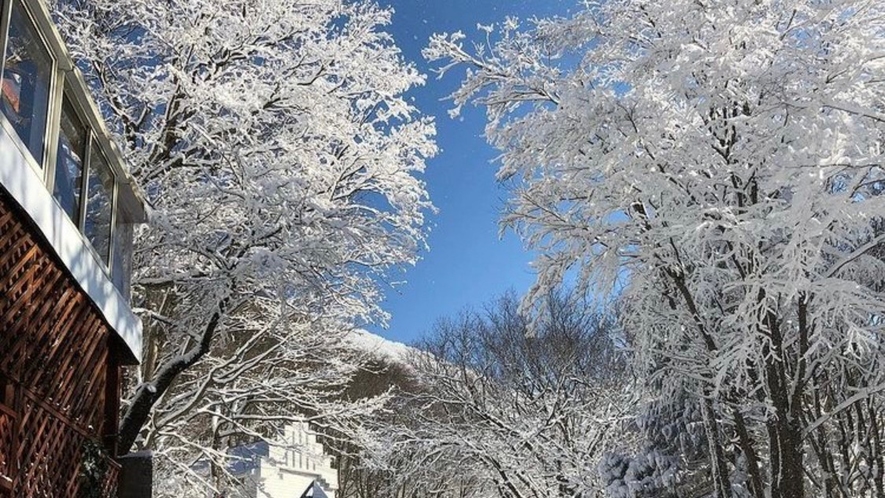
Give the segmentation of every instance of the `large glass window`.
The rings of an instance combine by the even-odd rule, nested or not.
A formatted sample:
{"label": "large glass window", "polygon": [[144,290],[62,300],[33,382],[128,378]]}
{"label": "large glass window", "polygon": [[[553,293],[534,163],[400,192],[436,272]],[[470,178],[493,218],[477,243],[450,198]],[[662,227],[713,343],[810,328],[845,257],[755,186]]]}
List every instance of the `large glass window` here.
{"label": "large glass window", "polygon": [[109,261],[110,240],[113,208],[112,204],[115,180],[106,160],[97,144],[93,142],[90,154],[87,183],[87,194],[84,233],[105,264]]}
{"label": "large glass window", "polygon": [[88,135],[85,127],[80,120],[74,108],[66,97],[63,101],[59,134],[53,194],[65,211],[75,224],[79,224],[80,201],[82,190],[83,172],[86,144]]}
{"label": "large glass window", "polygon": [[12,3],[11,19],[3,67],[2,80],[2,98],[0,98],[0,108],[39,165],[42,165],[48,106],[53,63],[41,39],[20,2],[16,1]]}

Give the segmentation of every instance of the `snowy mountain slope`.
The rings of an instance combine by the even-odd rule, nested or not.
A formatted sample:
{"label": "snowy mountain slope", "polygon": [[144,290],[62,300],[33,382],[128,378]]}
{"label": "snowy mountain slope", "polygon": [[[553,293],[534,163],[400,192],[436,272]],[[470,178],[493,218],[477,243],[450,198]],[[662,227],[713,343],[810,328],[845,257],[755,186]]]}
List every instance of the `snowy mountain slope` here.
{"label": "snowy mountain slope", "polygon": [[345,341],[359,351],[367,353],[387,361],[402,364],[407,362],[409,357],[420,352],[415,348],[411,347],[399,342],[395,342],[364,330],[355,330],[346,337]]}

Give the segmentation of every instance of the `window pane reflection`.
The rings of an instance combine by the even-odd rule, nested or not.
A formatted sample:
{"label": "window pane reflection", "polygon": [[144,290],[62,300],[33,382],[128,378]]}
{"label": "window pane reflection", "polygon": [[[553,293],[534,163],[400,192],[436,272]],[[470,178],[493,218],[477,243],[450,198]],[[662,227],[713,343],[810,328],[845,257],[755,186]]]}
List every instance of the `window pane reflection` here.
{"label": "window pane reflection", "polygon": [[99,152],[97,144],[93,143],[91,148],[87,186],[87,194],[84,233],[105,264],[109,262],[109,255],[112,215],[112,205],[114,182],[114,178],[103,155]]}
{"label": "window pane reflection", "polygon": [[123,213],[118,211],[117,216],[115,229],[113,233],[113,258],[112,279],[117,289],[127,302],[130,300],[130,283],[132,267],[131,262],[133,247],[133,224],[123,221]]}
{"label": "window pane reflection", "polygon": [[45,130],[51,77],[52,62],[41,40],[19,2],[15,2],[12,6],[11,20],[3,68],[0,104],[2,111],[38,163],[42,166]]}
{"label": "window pane reflection", "polygon": [[86,130],[73,107],[65,97],[63,102],[56,163],[54,195],[62,207],[76,225],[79,221],[79,207],[82,188],[83,166],[83,160],[85,156]]}

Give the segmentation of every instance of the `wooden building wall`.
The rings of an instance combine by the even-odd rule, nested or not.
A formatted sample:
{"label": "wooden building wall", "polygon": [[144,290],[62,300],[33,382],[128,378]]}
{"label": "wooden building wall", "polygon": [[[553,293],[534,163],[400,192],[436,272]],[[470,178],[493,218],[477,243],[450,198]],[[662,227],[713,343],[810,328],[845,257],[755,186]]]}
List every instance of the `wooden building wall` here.
{"label": "wooden building wall", "polygon": [[100,447],[112,452],[119,405],[120,368],[114,354],[117,339],[86,295],[66,272],[15,202],[0,187],[0,498],[113,496],[119,467],[112,461],[101,459],[97,462],[107,468],[105,481],[97,486],[84,479],[83,460]]}

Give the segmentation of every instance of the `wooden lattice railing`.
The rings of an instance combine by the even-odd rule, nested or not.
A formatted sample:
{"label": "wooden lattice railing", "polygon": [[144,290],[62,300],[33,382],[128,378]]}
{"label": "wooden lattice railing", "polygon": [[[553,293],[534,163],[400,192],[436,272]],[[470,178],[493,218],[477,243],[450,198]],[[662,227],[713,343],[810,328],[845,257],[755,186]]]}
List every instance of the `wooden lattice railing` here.
{"label": "wooden lattice railing", "polygon": [[[12,406],[12,400],[13,390],[11,385],[8,385],[4,382],[0,382],[0,393],[2,393],[4,399],[0,400],[0,448],[12,448],[16,432],[18,417]],[[0,496],[7,495],[12,492],[12,477],[16,473],[13,464],[15,459],[11,457],[11,451],[7,452],[0,450]],[[7,401],[10,406],[7,406]]]}
{"label": "wooden lattice railing", "polygon": [[[99,443],[115,432],[114,396],[118,370],[110,355],[112,332],[94,306],[57,259],[21,210],[0,188],[0,495],[19,498],[40,497],[64,498],[80,496],[84,486],[81,471],[84,449],[89,441]],[[113,462],[103,487],[103,496],[114,496],[118,467]]]}

